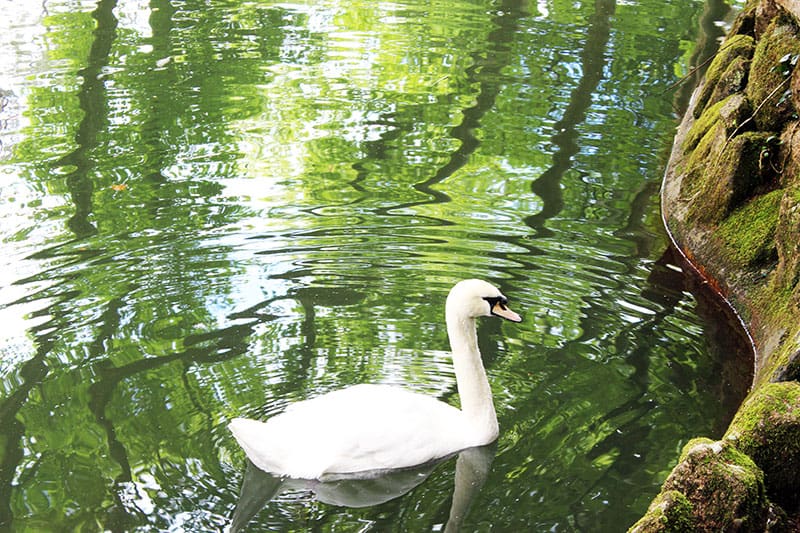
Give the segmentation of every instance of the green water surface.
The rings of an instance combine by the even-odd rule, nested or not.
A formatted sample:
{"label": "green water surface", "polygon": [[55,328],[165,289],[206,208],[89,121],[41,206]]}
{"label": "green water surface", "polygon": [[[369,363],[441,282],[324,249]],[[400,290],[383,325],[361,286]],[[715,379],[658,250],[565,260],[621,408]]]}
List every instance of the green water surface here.
{"label": "green water surface", "polygon": [[[643,513],[689,437],[719,435],[747,387],[747,363],[724,340],[734,335],[725,321],[694,292],[668,248],[658,209],[658,188],[676,123],[676,83],[715,35],[699,35],[728,10],[717,2],[644,0],[540,1],[440,0],[270,2],[258,0],[50,0],[43,2],[4,2],[0,30],[0,531],[209,531],[229,529],[235,508],[251,531],[438,531],[458,523],[463,531],[623,531]],[[362,381],[396,384],[458,404],[443,318],[444,299],[452,283],[469,276],[499,284],[524,323],[480,322],[479,335],[502,430],[497,446],[480,451],[485,480],[470,485],[469,509],[453,520],[456,457],[418,473],[408,493],[363,508],[325,502],[308,486],[285,486],[268,495],[269,479],[255,477],[225,425],[235,416],[265,419],[291,402]],[[385,495],[409,480],[381,480]]]}

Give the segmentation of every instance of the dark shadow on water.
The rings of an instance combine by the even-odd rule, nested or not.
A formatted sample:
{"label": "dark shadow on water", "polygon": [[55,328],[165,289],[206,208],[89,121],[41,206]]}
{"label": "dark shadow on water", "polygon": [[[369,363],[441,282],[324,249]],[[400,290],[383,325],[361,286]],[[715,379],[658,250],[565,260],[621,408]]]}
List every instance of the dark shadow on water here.
{"label": "dark shadow on water", "polygon": [[[403,496],[424,482],[439,465],[450,460],[451,456],[412,468],[335,476],[320,480],[304,480],[278,477],[257,468],[251,462],[247,462],[238,502],[231,518],[230,530],[234,532],[243,531],[253,518],[275,498],[285,491],[300,491],[313,493],[314,499],[322,503],[338,507],[361,508],[377,506]],[[467,449],[457,453],[452,499],[445,531],[450,532],[459,531],[464,520],[467,516],[472,503],[480,492],[488,476],[495,455],[496,445],[491,445]]]}
{"label": "dark shadow on water", "polygon": [[[689,292],[697,302],[694,311],[703,321],[709,361],[713,381],[695,382],[691,377],[683,384],[680,377],[682,362],[675,360],[671,366],[675,374],[676,387],[690,389],[695,386],[716,387],[713,396],[719,399],[721,410],[712,418],[713,424],[709,434],[695,436],[720,438],[749,390],[753,376],[753,346],[737,315],[724,299],[708,285],[674,247],[669,246],[655,264],[641,295],[663,309],[647,320],[632,325],[629,331],[624,329],[614,341],[619,352],[626,353],[625,363],[635,369],[628,379],[640,390],[626,402],[612,409],[596,420],[587,430],[591,432],[606,423],[616,419],[625,420],[615,431],[596,444],[587,454],[591,460],[616,450],[620,458],[636,456],[638,442],[645,440],[652,430],[647,414],[658,406],[650,394],[651,345],[645,341],[627,346],[629,335],[645,338],[648,331],[662,330],[664,321],[675,312]],[[641,463],[615,459],[601,478],[588,486],[580,499],[590,498],[596,486],[601,485],[604,478],[611,476],[623,477]],[[588,531],[593,529],[588,522],[581,525]]]}
{"label": "dark shadow on water", "polygon": [[716,394],[724,408],[725,417],[718,420],[713,435],[718,438],[726,429],[751,387],[754,375],[754,345],[740,318],[731,306],[697,271],[678,250],[669,245],[657,264],[660,268],[653,271],[651,278],[654,284],[691,293],[697,302],[695,312],[704,322],[709,357],[717,370],[718,380]]}

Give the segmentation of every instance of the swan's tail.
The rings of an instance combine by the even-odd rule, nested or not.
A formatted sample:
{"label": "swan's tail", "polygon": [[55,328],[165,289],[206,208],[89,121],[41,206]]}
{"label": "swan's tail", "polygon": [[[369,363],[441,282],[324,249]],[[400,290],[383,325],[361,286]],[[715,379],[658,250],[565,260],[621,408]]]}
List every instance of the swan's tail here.
{"label": "swan's tail", "polygon": [[269,458],[265,451],[270,441],[267,429],[267,425],[262,422],[254,420],[242,418],[234,418],[227,426],[252,463],[260,469],[269,472],[276,472],[274,465],[270,464]]}
{"label": "swan's tail", "polygon": [[282,423],[283,418],[279,415],[265,423],[250,419],[236,418],[229,423],[228,427],[249,459],[257,468],[275,475],[300,479],[317,479],[329,469],[330,459],[327,449],[315,445],[319,443],[305,434],[298,435]]}
{"label": "swan's tail", "polygon": [[246,439],[250,436],[256,435],[260,429],[263,429],[264,423],[254,420],[242,418],[234,418],[229,422],[228,427],[236,439],[241,443],[242,439]]}

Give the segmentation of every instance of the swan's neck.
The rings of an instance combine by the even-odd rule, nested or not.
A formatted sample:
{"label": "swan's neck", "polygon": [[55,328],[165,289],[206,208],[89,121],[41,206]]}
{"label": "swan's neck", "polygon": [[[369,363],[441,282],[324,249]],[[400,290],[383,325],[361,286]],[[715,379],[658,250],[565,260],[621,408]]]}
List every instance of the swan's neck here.
{"label": "swan's neck", "polygon": [[486,444],[493,441],[498,436],[498,425],[491,392],[479,350],[476,329],[475,319],[467,317],[453,317],[447,316],[447,326],[451,347],[453,360],[462,410],[477,440],[484,441],[477,444]]}

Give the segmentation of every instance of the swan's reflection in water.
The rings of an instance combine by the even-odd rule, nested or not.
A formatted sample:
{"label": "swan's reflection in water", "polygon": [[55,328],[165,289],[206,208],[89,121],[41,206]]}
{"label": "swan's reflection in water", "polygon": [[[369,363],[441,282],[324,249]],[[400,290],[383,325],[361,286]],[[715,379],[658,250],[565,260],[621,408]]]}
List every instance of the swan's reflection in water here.
{"label": "swan's reflection in water", "polygon": [[[255,515],[269,502],[284,491],[311,491],[317,501],[331,505],[358,508],[375,506],[402,496],[424,482],[438,465],[452,457],[452,456],[411,468],[346,475],[329,476],[321,480],[305,480],[277,477],[261,470],[248,461],[238,503],[233,513],[230,532],[242,531]],[[472,503],[485,482],[494,459],[496,446],[492,445],[466,449],[457,454],[452,502],[445,532],[459,531]]]}

